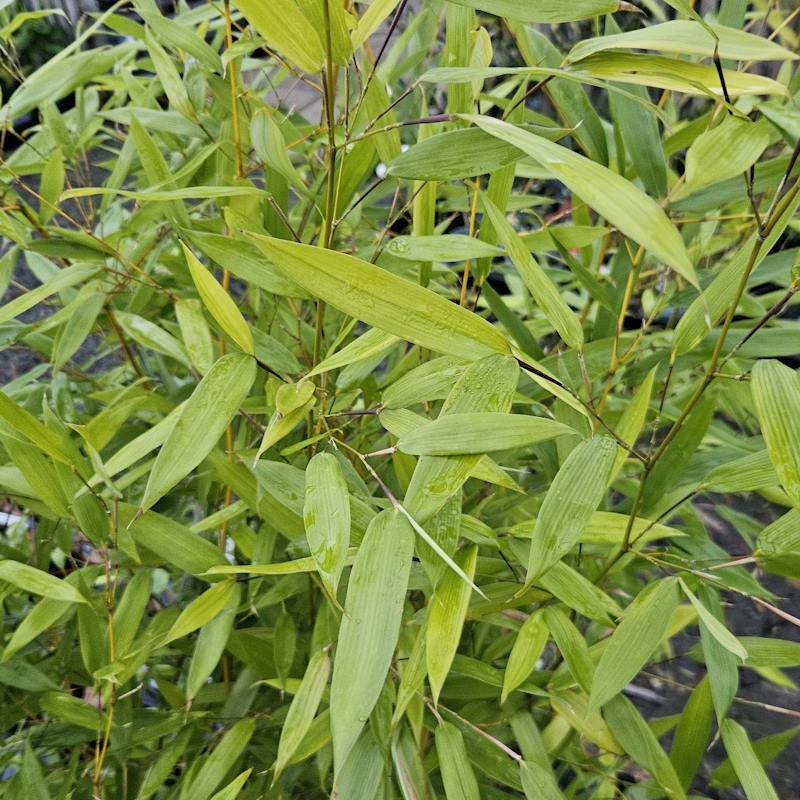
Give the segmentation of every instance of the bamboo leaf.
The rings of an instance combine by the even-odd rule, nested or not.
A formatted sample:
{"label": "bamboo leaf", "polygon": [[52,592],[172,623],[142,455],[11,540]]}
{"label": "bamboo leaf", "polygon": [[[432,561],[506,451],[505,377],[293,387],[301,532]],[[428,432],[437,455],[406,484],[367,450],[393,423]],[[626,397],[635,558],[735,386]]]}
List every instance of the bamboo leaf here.
{"label": "bamboo leaf", "polygon": [[0,563],[0,580],[14,585],[27,592],[67,603],[86,603],[86,598],[70,584],[38,569],[23,563],[3,559]]}
{"label": "bamboo leaf", "polygon": [[500,241],[502,242],[519,274],[537,304],[564,341],[572,348],[579,350],[583,347],[583,329],[575,314],[563,298],[560,291],[544,272],[522,239],[500,211],[487,196],[483,195],[483,204]]}
{"label": "bamboo leaf", "polygon": [[217,443],[249,392],[256,375],[256,366],[253,358],[244,354],[228,354],[218,360],[200,382],[187,402],[160,450],[149,476],[140,508],[146,510],[183,479],[200,463]]}
{"label": "bamboo leaf", "polygon": [[256,725],[255,719],[245,718],[236,722],[225,734],[208,757],[203,762],[199,769],[194,774],[193,781],[182,784],[181,799],[190,798],[194,800],[208,800],[230,770],[232,765],[240,755],[254,733]]}
{"label": "bamboo leaf", "polygon": [[603,705],[616,696],[632,679],[648,661],[666,633],[670,618],[678,603],[676,578],[664,578],[645,588],[634,600],[626,611],[625,615],[609,641],[596,668],[590,694],[590,707],[595,708]]}
{"label": "bamboo leaf", "polygon": [[414,534],[406,519],[396,511],[384,511],[375,518],[368,528],[360,546],[350,577],[334,663],[330,697],[331,721],[335,771],[338,776],[377,700],[383,686],[397,642],[413,552]]}
{"label": "bamboo leaf", "polygon": [[[476,128],[469,128],[439,133],[418,142],[396,157],[388,166],[387,173],[393,177],[432,181],[444,181],[461,179],[489,173],[520,160],[524,154],[520,149]],[[564,129],[553,129],[562,133]],[[546,135],[547,131],[543,129],[542,134]]]}
{"label": "bamboo leaf", "polygon": [[620,0],[574,0],[567,5],[561,0],[538,0],[534,3],[525,3],[518,0],[451,0],[456,4],[478,9],[485,12],[526,22],[545,23],[557,23],[574,21],[617,11],[620,7]]}
{"label": "bamboo leaf", "polygon": [[697,612],[699,617],[711,635],[726,649],[738,657],[744,662],[748,657],[747,651],[738,639],[709,611],[691,591],[683,580],[679,578],[681,588]]}
{"label": "bamboo leaf", "polygon": [[444,234],[431,236],[403,236],[392,239],[386,247],[386,251],[398,258],[414,261],[461,261],[474,258],[494,257],[504,254],[501,249],[473,237],[459,234]]}
{"label": "bamboo leaf", "polygon": [[[235,619],[235,613],[240,601],[241,592],[235,583],[235,590],[231,592],[218,613],[207,622],[202,625],[195,644],[187,676],[185,689],[187,701],[193,700],[216,668],[226,647]],[[176,627],[181,618],[175,622]]]}
{"label": "bamboo leaf", "polygon": [[775,359],[759,360],[753,368],[751,385],[755,409],[771,460],[782,486],[796,507],[800,508],[800,377],[795,371]]}
{"label": "bamboo leaf", "polygon": [[561,792],[551,771],[534,761],[520,761],[519,766],[522,785],[527,800],[565,800],[565,795]]}
{"label": "bamboo leaf", "polygon": [[179,639],[211,622],[217,615],[227,607],[237,587],[236,581],[226,580],[215,584],[197,597],[185,608],[167,633],[164,644]]}
{"label": "bamboo leaf", "polygon": [[[441,410],[440,418],[453,413],[490,412],[507,412],[510,408],[519,377],[519,369],[513,358],[495,355],[476,361],[465,370],[450,391]],[[449,498],[464,484],[481,458],[480,454],[460,456],[422,456],[418,461],[406,492],[404,506],[417,522],[422,524],[442,507]]]}
{"label": "bamboo leaf", "polygon": [[696,55],[712,57],[717,47],[719,57],[723,59],[750,61],[797,59],[797,55],[767,38],[723,25],[708,23],[704,26],[692,20],[672,20],[663,23],[652,25],[623,33],[585,39],[574,46],[568,56],[569,61],[576,62],[592,54],[612,49],[656,50],[670,54]]}
{"label": "bamboo leaf", "polygon": [[470,597],[471,587],[475,571],[478,550],[476,546],[471,546],[462,550],[456,555],[454,560],[469,580],[465,581],[455,572],[448,570],[439,581],[431,598],[428,610],[428,622],[426,634],[426,652],[428,679],[435,705],[436,704],[458,647]]}
{"label": "bamboo leaf", "polygon": [[713,706],[708,676],[705,676],[697,685],[692,692],[681,714],[676,727],[670,754],[670,758],[683,788],[688,789],[694,775],[701,764],[711,730],[713,719]]}
{"label": "bamboo leaf", "polygon": [[303,71],[311,73],[319,72],[324,59],[324,52],[321,40],[316,29],[301,11],[293,0],[271,0],[268,6],[258,0],[236,0],[236,4],[247,19],[264,39],[270,48],[274,48]]}
{"label": "bamboo leaf", "polygon": [[286,716],[283,726],[274,767],[275,781],[279,777],[304,739],[314,718],[327,683],[330,670],[330,658],[325,650],[315,652],[311,657],[302,680],[295,694]]}
{"label": "bamboo leaf", "polygon": [[318,453],[311,458],[306,469],[305,497],[303,511],[303,519],[310,550],[318,568],[320,576],[332,598],[336,598],[338,583],[345,564],[350,538],[351,521],[348,488],[338,460],[331,453]]}
{"label": "bamboo leaf", "polygon": [[[644,54],[609,51],[588,56],[575,65],[575,69],[595,78],[653,87],[694,95],[708,95],[722,98],[723,93],[716,67],[667,57]],[[767,77],[751,73],[724,70],[723,74],[730,97],[768,94],[785,95],[787,89],[779,82]]]}
{"label": "bamboo leaf", "polygon": [[435,740],[438,763],[447,800],[480,800],[480,790],[460,731],[456,726],[440,720],[435,732]]}
{"label": "bamboo leaf", "polygon": [[730,719],[724,719],[721,723],[721,732],[723,741],[734,769],[748,800],[779,800],[778,796],[754,750],[746,730],[738,723]]}
{"label": "bamboo leaf", "polygon": [[585,525],[606,493],[610,473],[616,454],[616,446],[612,440],[598,435],[577,446],[569,455],[554,479],[546,495],[533,531],[526,583],[534,581],[565,555],[577,542]]}
{"label": "bamboo leaf", "polygon": [[472,360],[493,352],[508,353],[509,347],[503,335],[484,320],[429,290],[352,256],[303,244],[285,241],[254,234],[247,234],[262,252],[290,278],[311,293],[347,314],[382,330],[433,350]]}
{"label": "bamboo leaf", "polygon": [[[673,195],[673,199],[677,201],[703,187],[742,174],[756,162],[770,143],[769,129],[762,123],[755,123],[749,119],[729,115],[723,118],[722,123],[698,136],[687,150],[685,166],[685,183]],[[720,152],[725,152],[725,158],[717,157]]]}
{"label": "bamboo leaf", "polygon": [[535,666],[543,651],[549,637],[549,631],[541,609],[530,614],[517,633],[505,670],[501,698],[501,703],[505,703],[510,693],[526,680]]}
{"label": "bamboo leaf", "polygon": [[697,286],[697,278],[680,234],[655,201],[635,186],[610,169],[564,147],[502,121],[475,115],[462,115],[465,119],[503,140],[518,147],[540,163],[577,195],[626,235],[643,246],[692,284]]}
{"label": "bamboo leaf", "polygon": [[622,695],[617,695],[605,705],[604,714],[605,718],[614,735],[636,762],[648,770],[661,787],[675,800],[686,800],[686,794],[672,764],[651,729],[630,701]]}
{"label": "bamboo leaf", "polygon": [[398,449],[409,454],[440,456],[484,453],[528,446],[562,436],[576,436],[575,429],[548,418],[509,414],[498,412],[449,413],[400,437],[397,443]]}
{"label": "bamboo leaf", "polygon": [[200,295],[202,302],[226,334],[248,355],[255,355],[255,347],[252,334],[244,318],[228,292],[218,283],[187,246],[180,242],[194,283]]}

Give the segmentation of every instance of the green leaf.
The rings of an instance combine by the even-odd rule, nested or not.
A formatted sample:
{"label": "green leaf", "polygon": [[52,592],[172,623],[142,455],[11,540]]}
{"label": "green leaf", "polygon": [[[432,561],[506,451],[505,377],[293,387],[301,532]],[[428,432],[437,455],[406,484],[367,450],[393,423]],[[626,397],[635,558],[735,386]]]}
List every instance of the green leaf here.
{"label": "green leaf", "polygon": [[248,355],[255,355],[255,347],[252,334],[244,318],[228,292],[220,285],[186,245],[181,243],[192,278],[203,303],[223,330]]}
{"label": "green leaf", "polygon": [[413,261],[461,261],[469,259],[491,257],[503,255],[503,250],[473,237],[459,234],[443,234],[431,236],[403,236],[392,239],[385,248],[386,252],[398,258]]}
{"label": "green leaf", "polygon": [[739,637],[739,641],[747,651],[746,665],[756,667],[787,667],[800,666],[800,642],[752,636]]}
{"label": "green leaf", "polygon": [[171,108],[176,110],[189,119],[196,119],[197,115],[192,105],[186,88],[176,67],[172,60],[147,27],[145,33],[145,42],[151,57],[152,63]]}
{"label": "green leaf", "polygon": [[[703,187],[742,174],[756,162],[770,143],[769,128],[760,122],[755,123],[749,119],[729,115],[724,117],[721,123],[698,136],[687,151],[685,166],[685,182],[677,191],[673,192],[672,199],[677,201]],[[724,151],[725,158],[716,157]]]}
{"label": "green leaf", "polygon": [[621,622],[611,637],[596,668],[590,695],[590,707],[596,708],[605,704],[617,695],[630,682],[646,663],[660,643],[667,630],[670,618],[678,603],[677,578],[663,578],[645,588],[634,600],[628,608]]}
{"label": "green leaf", "polygon": [[206,456],[216,444],[246,398],[255,379],[256,365],[253,358],[244,354],[227,354],[217,361],[202,380],[184,406],[181,413],[159,452],[149,476],[140,507],[143,511],[148,509],[194,469]]}
{"label": "green leaf", "polygon": [[606,493],[611,469],[616,455],[616,445],[612,440],[601,436],[597,436],[580,444],[571,452],[558,472],[548,490],[536,521],[531,545],[526,583],[534,581],[571,550],[578,541],[584,527]]}
{"label": "green leaf", "polygon": [[502,334],[481,318],[429,290],[352,256],[308,245],[285,241],[254,234],[248,234],[261,251],[289,277],[311,293],[347,314],[380,329],[430,349],[468,359],[475,359],[493,352],[506,354],[510,349]]}
{"label": "green leaf", "polygon": [[118,527],[127,529],[135,542],[155,554],[166,563],[174,566],[181,571],[193,574],[203,574],[215,566],[227,564],[224,554],[214,545],[178,522],[152,511],[141,514],[133,504],[119,503],[117,507]]}
{"label": "green leaf", "polygon": [[474,576],[478,551],[476,546],[470,546],[458,552],[454,560],[469,580],[463,580],[461,576],[449,569],[439,581],[435,589],[428,608],[428,622],[426,634],[426,654],[428,678],[433,699],[436,705],[459,644],[469,602],[472,582]]}
{"label": "green leaf", "polygon": [[478,9],[485,12],[526,22],[545,23],[557,23],[574,21],[617,11],[620,6],[619,0],[574,0],[567,5],[561,0],[536,0],[536,2],[520,2],[520,0],[451,0],[456,4]]}
{"label": "green leaf", "polygon": [[505,703],[510,693],[526,680],[534,668],[543,651],[549,637],[549,632],[541,609],[530,614],[517,633],[505,670],[501,698],[501,703]]}
{"label": "green leaf", "polygon": [[293,0],[271,0],[268,6],[259,0],[236,0],[236,4],[247,19],[264,39],[269,47],[274,49],[305,72],[314,73],[319,72],[324,60],[324,53],[322,43],[317,31]]}
{"label": "green leaf", "polygon": [[[718,74],[715,67],[684,60],[646,54],[623,53],[611,51],[588,56],[575,65],[580,74],[596,78],[652,87],[694,95],[706,95],[722,98],[722,90]],[[726,86],[731,97],[768,94],[786,95],[786,89],[784,85],[770,78],[752,73],[723,70]]]}
{"label": "green leaf", "polygon": [[[440,413],[442,418],[452,413],[490,412],[507,412],[510,408],[519,377],[519,367],[512,357],[494,355],[476,361],[465,370],[450,391]],[[417,521],[422,524],[442,507],[445,503],[466,481],[480,460],[480,455],[460,456],[421,456],[409,483],[404,502],[404,506]]]}
{"label": "green leaf", "polygon": [[222,611],[227,608],[234,593],[238,587],[235,581],[227,580],[215,584],[198,596],[184,609],[167,634],[163,643],[165,644],[185,636],[209,623]]}
{"label": "green leaf", "polygon": [[39,704],[43,712],[64,721],[91,731],[101,731],[106,724],[106,715],[104,711],[79,698],[60,691],[43,693],[39,698]]}
{"label": "green leaf", "polygon": [[552,565],[550,569],[537,579],[537,583],[560,600],[566,605],[580,614],[608,626],[613,619],[621,615],[622,611],[612,598],[579,572],[560,560]]}
{"label": "green leaf", "polygon": [[759,360],[753,367],[751,385],[755,409],[771,460],[782,486],[796,507],[800,508],[800,377],[795,371],[776,360]]}
{"label": "green leaf", "polygon": [[44,453],[59,462],[69,465],[79,463],[80,457],[65,438],[43,424],[27,411],[18,405],[0,390],[0,421],[7,423],[15,432],[23,436]]}
{"label": "green leaf", "polygon": [[652,776],[669,795],[676,800],[686,800],[686,794],[672,764],[651,729],[630,701],[622,695],[618,694],[605,705],[604,716],[612,732],[632,758],[650,772]]}
{"label": "green leaf", "polygon": [[711,635],[726,649],[744,661],[748,658],[748,652],[741,643],[700,601],[690,590],[684,581],[679,577],[680,586],[697,612],[699,617]]}
{"label": "green leaf", "polygon": [[[432,181],[446,181],[466,178],[489,173],[521,159],[524,154],[519,148],[500,140],[477,128],[469,128],[440,133],[420,141],[396,157],[388,166],[387,173],[393,177]],[[564,129],[554,129],[562,133]]]}
{"label": "green leaf", "polygon": [[709,679],[706,675],[693,690],[679,718],[673,739],[670,758],[683,788],[687,790],[702,761],[707,746],[713,720],[713,706]]}
{"label": "green leaf", "polygon": [[256,720],[252,718],[244,718],[236,722],[225,734],[208,757],[203,761],[201,766],[194,774],[193,780],[182,783],[181,800],[208,800],[230,770],[232,765],[238,758],[253,735],[256,725]]}
{"label": "green leaf", "polygon": [[712,57],[716,47],[720,58],[747,61],[797,59],[797,55],[767,38],[723,25],[707,23],[707,27],[690,20],[673,20],[618,34],[585,39],[574,46],[568,56],[569,61],[576,62],[592,54],[612,49],[654,50],[672,54],[696,55]]}
{"label": "green leaf", "polygon": [[435,730],[435,742],[439,768],[447,800],[480,800],[480,792],[470,760],[468,756],[461,732],[456,726],[441,720]]}
{"label": "green leaf", "polygon": [[147,348],[176,360],[187,367],[192,365],[181,342],[162,327],[143,316],[118,310],[115,314],[115,319],[126,334],[132,339]]}
{"label": "green leaf", "polygon": [[467,120],[503,140],[518,147],[541,164],[559,180],[627,236],[643,246],[692,284],[697,286],[697,278],[680,234],[657,203],[634,185],[609,169],[564,147],[499,120],[477,115],[461,115]]}
{"label": "green leaf", "polygon": [[177,300],[175,304],[175,312],[180,328],[182,340],[188,356],[193,366],[201,375],[205,375],[213,365],[214,359],[214,348],[210,330],[202,309],[202,304],[198,299],[191,298]]}
{"label": "green leaf", "polygon": [[[240,601],[241,593],[237,585],[236,590],[231,592],[218,614],[202,625],[195,644],[187,675],[185,689],[187,701],[193,700],[204,686],[218,665],[226,646],[235,621],[235,613]],[[176,627],[184,614],[175,623]],[[188,607],[183,613],[190,611]]]}
{"label": "green leaf", "polygon": [[395,510],[387,510],[378,515],[369,526],[360,546],[350,577],[334,663],[330,695],[331,723],[335,771],[340,772],[377,700],[383,686],[397,642],[413,552],[414,534],[407,520]]}
{"label": "green leaf", "polygon": [[306,471],[305,496],[303,510],[303,519],[310,550],[318,569],[321,578],[332,598],[336,598],[338,583],[345,564],[350,538],[351,521],[348,488],[338,460],[332,453],[318,453],[309,461]]}
{"label": "green leaf", "polygon": [[16,561],[2,560],[0,564],[0,580],[14,585],[27,592],[67,603],[85,603],[86,599],[78,590],[68,583],[38,569]]}
{"label": "green leaf", "polygon": [[507,414],[500,412],[472,412],[447,414],[402,436],[397,443],[397,449],[410,454],[440,456],[475,454],[525,447],[562,436],[575,436],[575,429],[549,418]]}
{"label": "green leaf", "polygon": [[536,762],[528,761],[520,761],[519,765],[522,784],[524,793],[527,800],[566,800],[565,795],[561,792],[551,771]]}
{"label": "green leaf", "polygon": [[734,769],[748,800],[779,800],[778,796],[754,750],[747,732],[741,725],[730,719],[724,719],[720,726],[723,741]]}
{"label": "green leaf", "polygon": [[557,332],[570,347],[579,350],[583,347],[583,329],[577,317],[564,299],[560,291],[553,282],[549,279],[519,235],[500,211],[487,196],[483,194],[482,198],[485,209],[500,240],[508,252],[510,258],[535,301]]}
{"label": "green leaf", "polygon": [[249,777],[253,770],[252,766],[239,775],[227,785],[213,795],[209,800],[234,800],[241,796],[241,789]]}
{"label": "green leaf", "polygon": [[292,757],[305,737],[314,718],[327,683],[330,670],[330,658],[325,650],[315,652],[311,657],[302,680],[295,694],[282,727],[274,770],[276,780],[291,761]]}

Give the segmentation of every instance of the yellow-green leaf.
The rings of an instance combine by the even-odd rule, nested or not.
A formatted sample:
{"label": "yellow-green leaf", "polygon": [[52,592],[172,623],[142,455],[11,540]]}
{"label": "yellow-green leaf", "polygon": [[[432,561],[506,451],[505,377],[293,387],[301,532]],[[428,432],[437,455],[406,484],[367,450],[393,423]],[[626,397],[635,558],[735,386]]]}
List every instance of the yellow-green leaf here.
{"label": "yellow-green leaf", "polygon": [[[431,599],[428,610],[428,624],[426,634],[426,654],[428,678],[434,703],[438,703],[438,699],[458,647],[470,597],[471,587],[462,577],[449,569],[439,581]],[[477,559],[477,546],[470,546],[457,553],[454,560],[471,582],[473,580]]]}
{"label": "yellow-green leaf", "polygon": [[463,115],[464,118],[491,134],[518,147],[541,164],[565,185],[627,236],[643,246],[692,284],[697,286],[697,279],[681,235],[656,201],[618,174],[608,168],[562,146],[503,121],[479,115]]}
{"label": "yellow-green leaf", "polygon": [[236,343],[247,354],[254,355],[255,350],[253,336],[245,320],[236,304],[226,290],[220,285],[186,245],[181,243],[193,281],[204,304],[219,325]]}
{"label": "yellow-green leaf", "polygon": [[596,436],[580,444],[569,454],[553,480],[543,502],[533,531],[526,583],[530,583],[545,572],[565,555],[578,541],[584,527],[606,493],[611,469],[616,455],[616,446],[613,440],[600,436]]}
{"label": "yellow-green leaf", "polygon": [[574,21],[617,11],[620,6],[619,0],[573,0],[569,3],[562,0],[539,0],[528,2],[521,0],[450,0],[456,4],[478,9],[485,12],[526,22],[545,23],[557,23]]}
{"label": "yellow-green leaf", "polygon": [[770,458],[783,488],[792,500],[796,507],[800,507],[800,378],[796,371],[776,360],[769,359],[758,361],[753,368],[751,384],[754,406]]}
{"label": "yellow-green leaf", "polygon": [[724,719],[721,724],[721,730],[722,738],[735,772],[744,790],[748,800],[780,800],[778,796],[754,750],[747,732],[740,724],[730,719]]}
{"label": "yellow-green leaf", "polygon": [[319,72],[324,59],[323,46],[318,32],[293,0],[269,0],[268,4],[260,0],[236,0],[236,4],[247,19],[264,39],[269,47],[274,49],[303,71],[311,73]]}
{"label": "yellow-green leaf", "polygon": [[530,614],[518,632],[509,656],[505,671],[501,696],[501,704],[505,702],[511,692],[526,680],[535,666],[543,651],[549,637],[549,631],[543,615],[543,611],[539,609]]}
{"label": "yellow-green leaf", "polygon": [[603,705],[620,693],[646,663],[660,643],[666,631],[672,614],[678,604],[677,587],[677,578],[662,578],[645,588],[632,602],[607,645],[595,671],[590,697],[590,707],[595,708]]}
{"label": "yellow-green leaf", "polygon": [[331,597],[335,599],[339,581],[345,562],[350,541],[351,522],[348,489],[339,462],[332,453],[318,453],[312,457],[306,469],[305,497],[303,511],[303,517],[309,548],[318,568],[320,576]]}
{"label": "yellow-green leaf", "polygon": [[402,436],[397,443],[398,449],[409,454],[420,455],[459,455],[484,453],[528,446],[562,436],[573,436],[577,433],[573,428],[549,418],[494,412],[449,413]]}
{"label": "yellow-green leaf", "polygon": [[237,586],[235,580],[225,580],[215,584],[194,599],[182,612],[169,631],[163,643],[165,644],[180,638],[209,623],[227,606]]}
{"label": "yellow-green leaf", "polygon": [[249,355],[232,353],[224,356],[215,363],[187,401],[157,456],[148,480],[141,503],[141,508],[146,511],[180,481],[184,479],[208,454],[217,443],[249,392],[256,375],[256,363]]}
{"label": "yellow-green leaf", "polygon": [[27,592],[67,603],[85,603],[86,599],[77,589],[68,583],[38,569],[20,562],[3,559],[0,563],[0,580],[14,585]]}
{"label": "yellow-green leaf", "polygon": [[493,353],[509,353],[509,346],[503,335],[485,320],[427,289],[350,255],[304,244],[300,244],[253,234],[248,234],[257,247],[285,274],[312,294],[347,314],[380,329],[434,350],[472,360]]}
{"label": "yellow-green leaf", "polygon": [[394,510],[387,510],[376,516],[367,529],[351,572],[334,662],[330,696],[331,726],[335,771],[338,775],[380,695],[397,643],[413,553],[414,533],[406,518]]}

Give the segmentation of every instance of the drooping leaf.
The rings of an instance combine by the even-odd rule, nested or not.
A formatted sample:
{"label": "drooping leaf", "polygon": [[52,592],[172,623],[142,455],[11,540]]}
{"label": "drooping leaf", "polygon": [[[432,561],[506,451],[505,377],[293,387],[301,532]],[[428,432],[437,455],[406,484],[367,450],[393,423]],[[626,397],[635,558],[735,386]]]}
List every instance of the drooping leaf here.
{"label": "drooping leaf", "polygon": [[350,577],[333,669],[330,704],[335,770],[337,774],[341,771],[381,692],[397,642],[413,550],[414,534],[406,519],[393,509],[378,514],[370,525],[360,546]]}
{"label": "drooping leaf", "polygon": [[236,4],[248,20],[269,45],[305,72],[314,73],[318,72],[323,64],[324,56],[323,46],[317,30],[293,0],[276,0],[267,6],[257,0],[236,0]]}
{"label": "drooping leaf", "polygon": [[570,189],[627,236],[642,245],[693,285],[697,285],[697,278],[680,234],[657,203],[632,184],[610,169],[564,147],[502,121],[475,115],[464,115],[464,118],[491,134],[519,148],[539,162]]}
{"label": "drooping leaf", "polygon": [[236,343],[246,354],[255,355],[255,350],[253,336],[240,311],[228,292],[219,284],[185,244],[181,243],[186,260],[193,280],[203,303],[220,326]]}
{"label": "drooping leaf", "polygon": [[755,408],[771,460],[782,486],[792,500],[796,507],[800,507],[800,377],[795,371],[776,360],[759,360],[753,368],[751,383]]}
{"label": "drooping leaf", "polygon": [[[428,613],[426,652],[428,678],[434,703],[438,703],[439,696],[459,644],[470,598],[471,586],[453,571],[448,570],[439,581],[431,598]],[[474,545],[460,551],[455,557],[455,561],[469,579],[473,581],[478,551]]]}
{"label": "drooping leaf", "polygon": [[325,650],[315,652],[311,657],[300,685],[295,694],[286,716],[278,747],[274,771],[277,779],[289,763],[296,750],[306,735],[319,705],[323,692],[326,687],[330,670],[330,658]]}
{"label": "drooping leaf", "polygon": [[447,800],[479,800],[480,792],[475,775],[466,750],[461,732],[457,727],[441,720],[435,731],[435,741],[439,767]]}
{"label": "drooping leaf", "polygon": [[339,462],[332,453],[318,453],[310,460],[306,469],[305,497],[303,511],[303,520],[310,549],[322,579],[331,596],[335,599],[338,583],[346,560],[350,537],[350,510],[348,490]]}
{"label": "drooping leaf", "polygon": [[686,800],[686,794],[672,764],[651,729],[631,702],[621,694],[618,694],[605,705],[604,715],[611,730],[630,755],[642,766],[650,772],[653,777],[672,799]]}
{"label": "drooping leaf", "polygon": [[723,741],[736,774],[744,790],[748,800],[779,800],[779,797],[754,751],[747,732],[740,724],[730,719],[724,719],[721,724],[721,732]]}

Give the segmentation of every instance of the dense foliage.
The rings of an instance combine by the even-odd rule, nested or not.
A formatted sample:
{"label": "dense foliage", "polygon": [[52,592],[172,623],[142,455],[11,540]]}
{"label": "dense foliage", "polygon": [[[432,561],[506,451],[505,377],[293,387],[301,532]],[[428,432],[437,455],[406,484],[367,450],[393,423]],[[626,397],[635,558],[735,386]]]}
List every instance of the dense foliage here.
{"label": "dense foliage", "polygon": [[[9,523],[0,540],[2,631],[0,792],[33,798],[435,798],[593,798],[778,797],[764,766],[794,738],[782,724],[756,742],[737,713],[742,674],[790,688],[800,646],[786,637],[738,635],[729,603],[800,625],[764,580],[800,576],[800,378],[797,373],[795,212],[800,203],[797,38],[782,2],[724,0],[719,4],[562,0],[240,0],[179,6],[168,17],[150,0],[133,0],[82,22],[75,40],[30,75],[1,105],[0,208],[3,375],[0,396],[0,483]],[[8,58],[33,18],[0,1],[0,35]],[[675,659],[690,664],[665,684],[650,682],[657,665]],[[672,715],[645,701],[662,693],[680,700]],[[735,526],[739,539],[718,539],[721,518]],[[31,113],[38,125],[13,131]]]}

